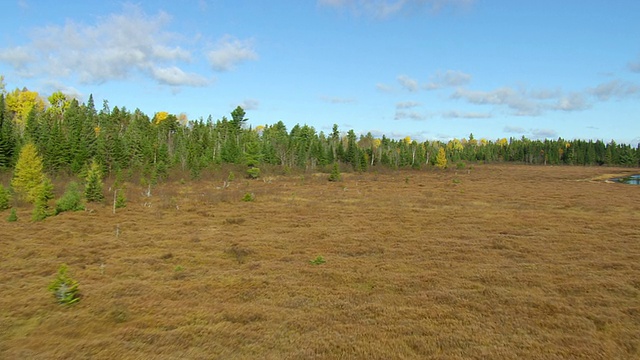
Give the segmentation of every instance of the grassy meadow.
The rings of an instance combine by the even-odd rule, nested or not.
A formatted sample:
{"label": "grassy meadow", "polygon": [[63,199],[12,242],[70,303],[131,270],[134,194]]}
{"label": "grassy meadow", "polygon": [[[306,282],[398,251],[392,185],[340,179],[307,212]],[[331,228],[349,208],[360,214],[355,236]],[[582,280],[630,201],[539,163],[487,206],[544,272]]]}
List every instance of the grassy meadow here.
{"label": "grassy meadow", "polygon": [[[640,187],[604,181],[615,174],[640,173],[638,169],[509,165],[499,164],[444,170],[344,173],[342,182],[327,182],[328,174],[267,176],[260,180],[236,179],[224,187],[225,174],[196,181],[164,183],[153,188],[149,198],[142,187],[127,183],[127,207],[113,214],[111,204],[88,204],[86,211],[66,213],[33,223],[30,205],[18,207],[18,222],[6,222],[9,211],[0,212],[0,359],[560,359],[640,359]],[[81,301],[71,306],[58,305],[47,288],[62,263],[69,265],[69,275],[80,283]],[[253,194],[254,201],[241,201],[246,194]]]}

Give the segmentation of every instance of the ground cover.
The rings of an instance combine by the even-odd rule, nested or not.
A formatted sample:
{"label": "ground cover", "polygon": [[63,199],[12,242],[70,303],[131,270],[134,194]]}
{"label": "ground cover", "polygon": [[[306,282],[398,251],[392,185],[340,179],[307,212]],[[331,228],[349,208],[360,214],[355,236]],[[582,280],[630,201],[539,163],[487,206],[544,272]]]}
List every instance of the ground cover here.
{"label": "ground cover", "polygon": [[[151,190],[127,183],[127,207],[113,213],[111,205],[88,205],[84,212],[67,212],[33,224],[28,205],[18,208],[18,222],[6,222],[9,211],[0,212],[0,358],[7,359],[203,359],[222,358],[298,359],[323,358],[411,359],[418,358],[451,359],[633,359],[640,355],[640,187],[603,181],[607,175],[633,173],[630,169],[507,165],[476,165],[462,169],[345,174],[342,181],[328,182],[328,174],[271,176],[258,180],[234,179],[227,188],[221,178],[161,184]],[[47,289],[62,263],[68,264],[68,275],[78,281],[81,299],[73,305],[60,305]]]}

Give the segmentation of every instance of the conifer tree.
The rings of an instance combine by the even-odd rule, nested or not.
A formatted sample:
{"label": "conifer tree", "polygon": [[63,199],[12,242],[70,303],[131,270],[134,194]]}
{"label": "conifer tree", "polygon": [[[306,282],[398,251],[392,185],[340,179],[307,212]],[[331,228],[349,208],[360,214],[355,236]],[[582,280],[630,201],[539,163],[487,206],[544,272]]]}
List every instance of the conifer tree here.
{"label": "conifer tree", "polygon": [[85,191],[85,197],[88,202],[101,202],[104,198],[103,191],[102,172],[100,166],[94,158],[87,172],[86,178]]}
{"label": "conifer tree", "polygon": [[23,195],[28,202],[35,203],[38,201],[49,200],[52,196],[52,188],[49,180],[43,172],[42,158],[38,154],[34,143],[28,143],[21,149],[19,157],[14,170],[13,178],[11,184],[16,193]]}
{"label": "conifer tree", "polygon": [[436,158],[436,166],[441,169],[445,169],[447,166],[447,160],[446,153],[444,147],[440,147]]}

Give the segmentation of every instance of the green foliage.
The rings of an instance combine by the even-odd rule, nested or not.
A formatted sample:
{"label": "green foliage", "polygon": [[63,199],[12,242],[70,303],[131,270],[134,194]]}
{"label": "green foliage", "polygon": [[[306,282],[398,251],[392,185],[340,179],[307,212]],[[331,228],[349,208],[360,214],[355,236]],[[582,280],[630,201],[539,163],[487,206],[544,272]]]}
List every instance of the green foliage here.
{"label": "green foliage", "polygon": [[127,201],[124,189],[120,189],[116,190],[117,194],[116,193],[115,205],[114,205],[116,209],[123,208],[127,207],[126,206]]}
{"label": "green foliage", "polygon": [[49,216],[48,211],[48,207],[45,203],[41,201],[37,201],[33,210],[32,215],[32,221],[36,222],[41,221],[45,219]]}
{"label": "green foliage", "polygon": [[336,182],[341,180],[341,175],[338,163],[336,161],[333,166],[332,171],[328,179],[328,180],[332,182]]}
{"label": "green foliage", "polygon": [[257,167],[251,167],[247,169],[247,176],[251,179],[258,179],[260,176],[260,169]]}
{"label": "green foliage", "polygon": [[67,186],[66,190],[62,197],[56,201],[55,213],[56,215],[63,212],[68,211],[80,211],[85,209],[82,199],[82,194],[80,190],[80,186],[75,182],[70,182]]}
{"label": "green foliage", "polygon": [[7,219],[8,222],[16,222],[18,219],[17,214],[15,208],[12,208],[10,213]]}
{"label": "green foliage", "polygon": [[229,182],[231,182],[235,180],[235,175],[233,171],[230,171],[228,175],[227,180]]}
{"label": "green foliage", "polygon": [[244,196],[243,195],[242,201],[247,202],[251,202],[255,200],[255,195],[252,193],[247,192]]}
{"label": "green foliage", "polygon": [[309,262],[313,265],[320,265],[326,263],[326,260],[321,256],[317,256],[317,257]]}
{"label": "green foliage", "polygon": [[85,191],[85,197],[87,201],[92,202],[100,202],[104,200],[103,189],[102,176],[102,172],[100,167],[94,158],[87,172],[86,178]]}
{"label": "green foliage", "polygon": [[78,302],[80,298],[79,295],[78,282],[74,280],[67,275],[68,267],[66,264],[62,264],[58,269],[58,273],[54,281],[53,280],[47,289],[52,292],[59,304],[66,305],[70,305]]}
{"label": "green foliage", "polygon": [[9,189],[5,188],[1,183],[0,185],[0,211],[8,209],[10,203],[11,197]]}

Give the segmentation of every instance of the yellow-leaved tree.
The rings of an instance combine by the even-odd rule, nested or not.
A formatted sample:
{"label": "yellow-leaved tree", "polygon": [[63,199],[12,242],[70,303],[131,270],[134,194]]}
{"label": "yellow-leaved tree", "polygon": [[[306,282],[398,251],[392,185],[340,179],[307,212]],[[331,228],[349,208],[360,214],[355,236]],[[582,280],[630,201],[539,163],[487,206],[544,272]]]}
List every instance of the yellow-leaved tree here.
{"label": "yellow-leaved tree", "polygon": [[447,166],[447,160],[446,153],[444,147],[439,147],[438,153],[436,159],[436,166],[441,169],[445,169]]}
{"label": "yellow-leaved tree", "polygon": [[46,176],[43,171],[42,158],[38,155],[36,147],[33,143],[27,143],[21,150],[14,170],[14,174],[11,181],[11,185],[17,194],[24,196],[25,200],[31,203],[43,202],[46,203],[53,196],[51,182]]}
{"label": "yellow-leaved tree", "polygon": [[45,106],[44,100],[40,97],[38,93],[34,91],[30,91],[26,89],[20,90],[17,89],[12,92],[7,93],[5,99],[6,105],[9,111],[15,113],[15,122],[23,127],[28,116],[32,109],[39,111],[43,111]]}

